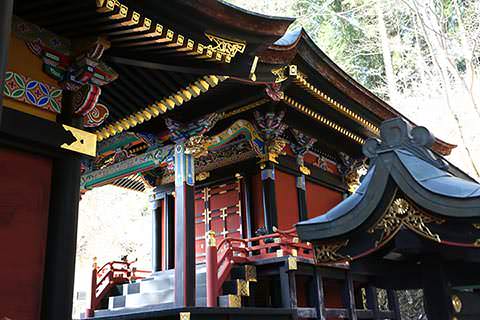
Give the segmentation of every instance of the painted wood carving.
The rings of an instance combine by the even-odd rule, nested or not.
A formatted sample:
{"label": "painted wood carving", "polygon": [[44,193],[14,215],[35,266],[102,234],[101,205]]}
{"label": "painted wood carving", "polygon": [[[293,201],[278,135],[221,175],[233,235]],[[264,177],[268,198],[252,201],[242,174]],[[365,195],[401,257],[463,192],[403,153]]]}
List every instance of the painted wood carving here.
{"label": "painted wood carving", "polygon": [[30,78],[15,72],[7,71],[5,77],[5,84],[3,92],[5,96],[21,102],[23,102],[48,111],[56,113],[60,113],[61,109],[62,89]]}

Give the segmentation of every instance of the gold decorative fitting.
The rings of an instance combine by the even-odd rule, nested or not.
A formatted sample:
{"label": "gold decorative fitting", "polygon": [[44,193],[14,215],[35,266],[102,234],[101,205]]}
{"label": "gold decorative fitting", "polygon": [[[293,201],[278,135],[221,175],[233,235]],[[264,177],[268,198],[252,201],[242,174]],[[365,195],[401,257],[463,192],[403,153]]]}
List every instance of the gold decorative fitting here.
{"label": "gold decorative fitting", "polygon": [[310,169],[307,167],[303,165],[302,164],[299,168],[300,172],[305,175],[310,175],[311,173]]}
{"label": "gold decorative fitting", "polygon": [[462,309],[462,302],[460,298],[456,295],[452,295],[451,299],[454,310],[456,313],[460,313]]}
{"label": "gold decorative fitting", "polygon": [[297,65],[289,65],[289,75],[292,76],[297,76],[298,70]]}
{"label": "gold decorative fitting", "polygon": [[74,151],[82,154],[87,155],[94,157],[96,156],[96,150],[97,136],[89,132],[85,131],[66,125],[62,125],[64,129],[72,134],[76,140],[72,143],[68,144],[65,143],[60,146],[63,149]]}
{"label": "gold decorative fitting", "polygon": [[221,118],[223,119],[231,117],[244,112],[252,109],[264,104],[269,101],[269,99],[263,98],[259,100],[241,107],[237,109],[233,110],[229,112],[223,113]]}
{"label": "gold decorative fitting", "polygon": [[271,70],[271,72],[275,77],[275,83],[280,83],[288,79],[288,77],[287,70],[289,69],[288,66],[285,66],[277,68]]}
{"label": "gold decorative fitting", "polygon": [[291,250],[292,256],[294,256],[294,257],[298,256],[298,253],[297,248],[296,250],[295,248]]}
{"label": "gold decorative fitting", "polygon": [[205,233],[207,234],[205,236],[206,240],[206,245],[209,247],[215,247],[216,245],[216,237],[215,239],[216,234],[215,231],[211,230]]}
{"label": "gold decorative fitting", "polygon": [[180,320],[190,320],[190,312],[181,312],[179,313],[180,317]]}
{"label": "gold decorative fitting", "polygon": [[316,120],[321,123],[340,133],[356,142],[360,144],[363,144],[365,140],[359,136],[353,133],[339,125],[316,112],[285,95],[282,99],[284,103],[297,110]]}
{"label": "gold decorative fitting", "polygon": [[185,144],[185,153],[187,154],[191,154],[194,158],[198,158],[202,156],[204,156],[208,154],[208,149],[207,151],[206,143],[208,139],[202,135],[196,135],[198,136],[193,136],[188,139]]}
{"label": "gold decorative fitting", "polygon": [[283,250],[282,249],[278,249],[276,252],[276,256],[279,257],[283,257]]}
{"label": "gold decorative fitting", "polygon": [[210,177],[210,172],[201,172],[196,175],[196,181],[203,181]]}
{"label": "gold decorative fitting", "polygon": [[368,169],[367,165],[364,162],[361,166],[354,168],[345,174],[344,177],[345,182],[348,187],[348,191],[351,193],[355,192],[361,184],[360,179],[363,176],[367,173]]}
{"label": "gold decorative fitting", "polygon": [[215,35],[209,33],[205,33],[205,36],[211,41],[215,43],[215,45],[206,46],[206,48],[211,50],[215,52],[218,52],[230,58],[234,58],[237,53],[244,53],[246,46],[246,42],[242,41],[237,41],[228,39]]}
{"label": "gold decorative fitting", "polygon": [[348,244],[348,240],[346,240],[342,242],[330,243],[320,244],[315,246],[314,251],[314,255],[316,263],[330,263],[335,262],[341,260],[345,260],[349,258],[337,253],[340,249],[344,247]]}
{"label": "gold decorative fitting", "polygon": [[295,257],[291,256],[289,256],[287,260],[288,268],[288,270],[297,270],[297,259]]}
{"label": "gold decorative fitting", "polygon": [[441,242],[440,236],[432,232],[427,225],[431,223],[440,224],[444,223],[445,220],[433,217],[417,210],[412,206],[410,205],[408,201],[402,198],[397,198],[390,207],[383,217],[375,226],[367,231],[373,234],[377,229],[382,231],[380,238],[376,243],[376,247],[389,240],[403,227],[405,227],[414,232],[426,238],[437,242]]}
{"label": "gold decorative fitting", "polygon": [[354,112],[349,108],[345,106],[337,101],[333,99],[325,93],[320,90],[307,81],[305,76],[298,71],[295,77],[295,83],[304,89],[313,96],[327,105],[345,115],[360,124],[375,135],[378,136],[379,134],[379,128],[372,123],[366,120]]}
{"label": "gold decorative fitting", "polygon": [[240,308],[241,306],[241,297],[237,295],[233,295],[229,294],[228,297],[228,307],[233,308]]}
{"label": "gold decorative fitting", "polygon": [[250,296],[249,283],[248,281],[241,279],[237,279],[237,295],[240,296]]}
{"label": "gold decorative fitting", "polygon": [[277,159],[279,155],[284,155],[285,153],[284,149],[288,141],[282,138],[276,138],[270,142],[267,147],[267,153],[261,157],[261,162],[268,162],[266,161],[272,162],[278,164],[278,163]]}
{"label": "gold decorative fitting", "polygon": [[244,266],[245,270],[245,280],[252,282],[257,282],[257,278],[256,267],[252,265],[246,265]]}
{"label": "gold decorative fitting", "polygon": [[254,82],[256,81],[256,77],[255,72],[257,67],[258,59],[259,59],[258,56],[255,56],[251,66],[249,77],[250,80]]}
{"label": "gold decorative fitting", "polygon": [[480,229],[480,223],[475,223],[477,224],[473,224],[473,227],[477,229]]}

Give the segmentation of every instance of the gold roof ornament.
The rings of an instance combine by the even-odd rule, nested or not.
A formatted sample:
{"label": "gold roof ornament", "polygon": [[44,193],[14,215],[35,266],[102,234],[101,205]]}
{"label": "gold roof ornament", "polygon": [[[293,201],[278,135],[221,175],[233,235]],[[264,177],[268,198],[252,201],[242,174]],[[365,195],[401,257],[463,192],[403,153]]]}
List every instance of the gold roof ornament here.
{"label": "gold roof ornament", "polygon": [[445,220],[433,217],[421,212],[415,208],[406,200],[402,198],[396,198],[393,202],[389,209],[380,221],[367,232],[373,233],[377,230],[382,230],[380,238],[376,243],[376,247],[390,240],[403,226],[414,232],[424,237],[437,242],[441,242],[440,236],[437,234],[431,231],[427,224],[433,223],[437,224],[441,224],[445,222]]}
{"label": "gold roof ornament", "polygon": [[217,52],[226,56],[226,60],[225,61],[229,63],[231,59],[235,57],[237,53],[244,53],[246,46],[246,41],[238,41],[225,38],[209,33],[205,33],[205,36],[212,42],[214,42],[214,45],[209,45],[204,48]]}

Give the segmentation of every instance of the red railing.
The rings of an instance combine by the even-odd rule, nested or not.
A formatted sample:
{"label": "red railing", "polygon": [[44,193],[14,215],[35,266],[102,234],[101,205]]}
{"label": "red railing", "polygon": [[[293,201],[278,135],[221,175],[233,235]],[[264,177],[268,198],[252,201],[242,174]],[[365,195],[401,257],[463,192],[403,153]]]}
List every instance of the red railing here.
{"label": "red railing", "polygon": [[258,260],[290,255],[304,258],[310,260],[314,259],[312,247],[310,243],[301,243],[294,229],[283,231],[275,229],[275,233],[251,238],[250,239],[228,238],[222,239],[217,246],[214,239],[215,232],[207,232],[207,306],[212,307],[217,306],[217,298],[221,291],[223,283],[227,279],[234,264],[239,263],[250,263]]}
{"label": "red railing", "polygon": [[95,258],[92,271],[92,278],[90,300],[90,305],[85,314],[88,317],[93,317],[95,310],[99,307],[102,300],[114,286],[127,283],[133,282],[137,279],[142,279],[151,274],[151,272],[146,270],[139,270],[131,265],[138,260],[135,260],[130,262],[126,261],[114,261],[106,263],[99,269]]}

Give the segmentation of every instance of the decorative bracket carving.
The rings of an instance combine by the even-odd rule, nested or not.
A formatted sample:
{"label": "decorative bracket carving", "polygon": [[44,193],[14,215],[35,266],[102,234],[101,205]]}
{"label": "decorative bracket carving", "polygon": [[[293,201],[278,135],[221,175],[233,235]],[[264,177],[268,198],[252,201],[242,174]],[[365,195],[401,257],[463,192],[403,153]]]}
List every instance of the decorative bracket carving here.
{"label": "decorative bracket carving", "polygon": [[321,264],[337,262],[340,260],[348,260],[349,258],[338,253],[339,250],[347,245],[349,241],[346,240],[341,242],[327,243],[322,243],[314,246],[314,256],[316,264]]}
{"label": "decorative bracket carving", "polygon": [[374,233],[377,229],[382,231],[380,238],[376,243],[376,247],[390,240],[403,226],[424,237],[437,242],[441,242],[440,236],[432,232],[427,225],[431,223],[440,224],[444,223],[445,220],[433,217],[421,212],[415,208],[406,200],[402,198],[397,198],[383,217],[375,226],[368,230],[369,233]]}
{"label": "decorative bracket carving", "polygon": [[353,193],[360,185],[361,181],[361,177],[367,173],[368,167],[366,163],[366,159],[354,159],[346,153],[341,152],[338,154],[341,161],[341,163],[337,165],[337,169],[342,176],[345,183],[348,187],[348,192]]}
{"label": "decorative bracket carving", "polygon": [[277,158],[280,154],[284,154],[284,149],[287,143],[287,142],[282,136],[287,127],[283,120],[285,116],[285,112],[281,111],[277,113],[273,112],[269,112],[262,114],[257,111],[254,114],[255,119],[258,130],[261,134],[266,146],[265,151],[261,158],[262,162],[268,161],[272,162],[277,163]]}
{"label": "decorative bracket carving", "polygon": [[304,165],[304,157],[305,153],[309,151],[313,146],[316,143],[317,139],[311,137],[294,128],[291,128],[291,132],[293,136],[295,141],[291,142],[290,145],[293,152],[297,157],[297,164],[301,173],[305,175],[310,175],[310,169]]}

